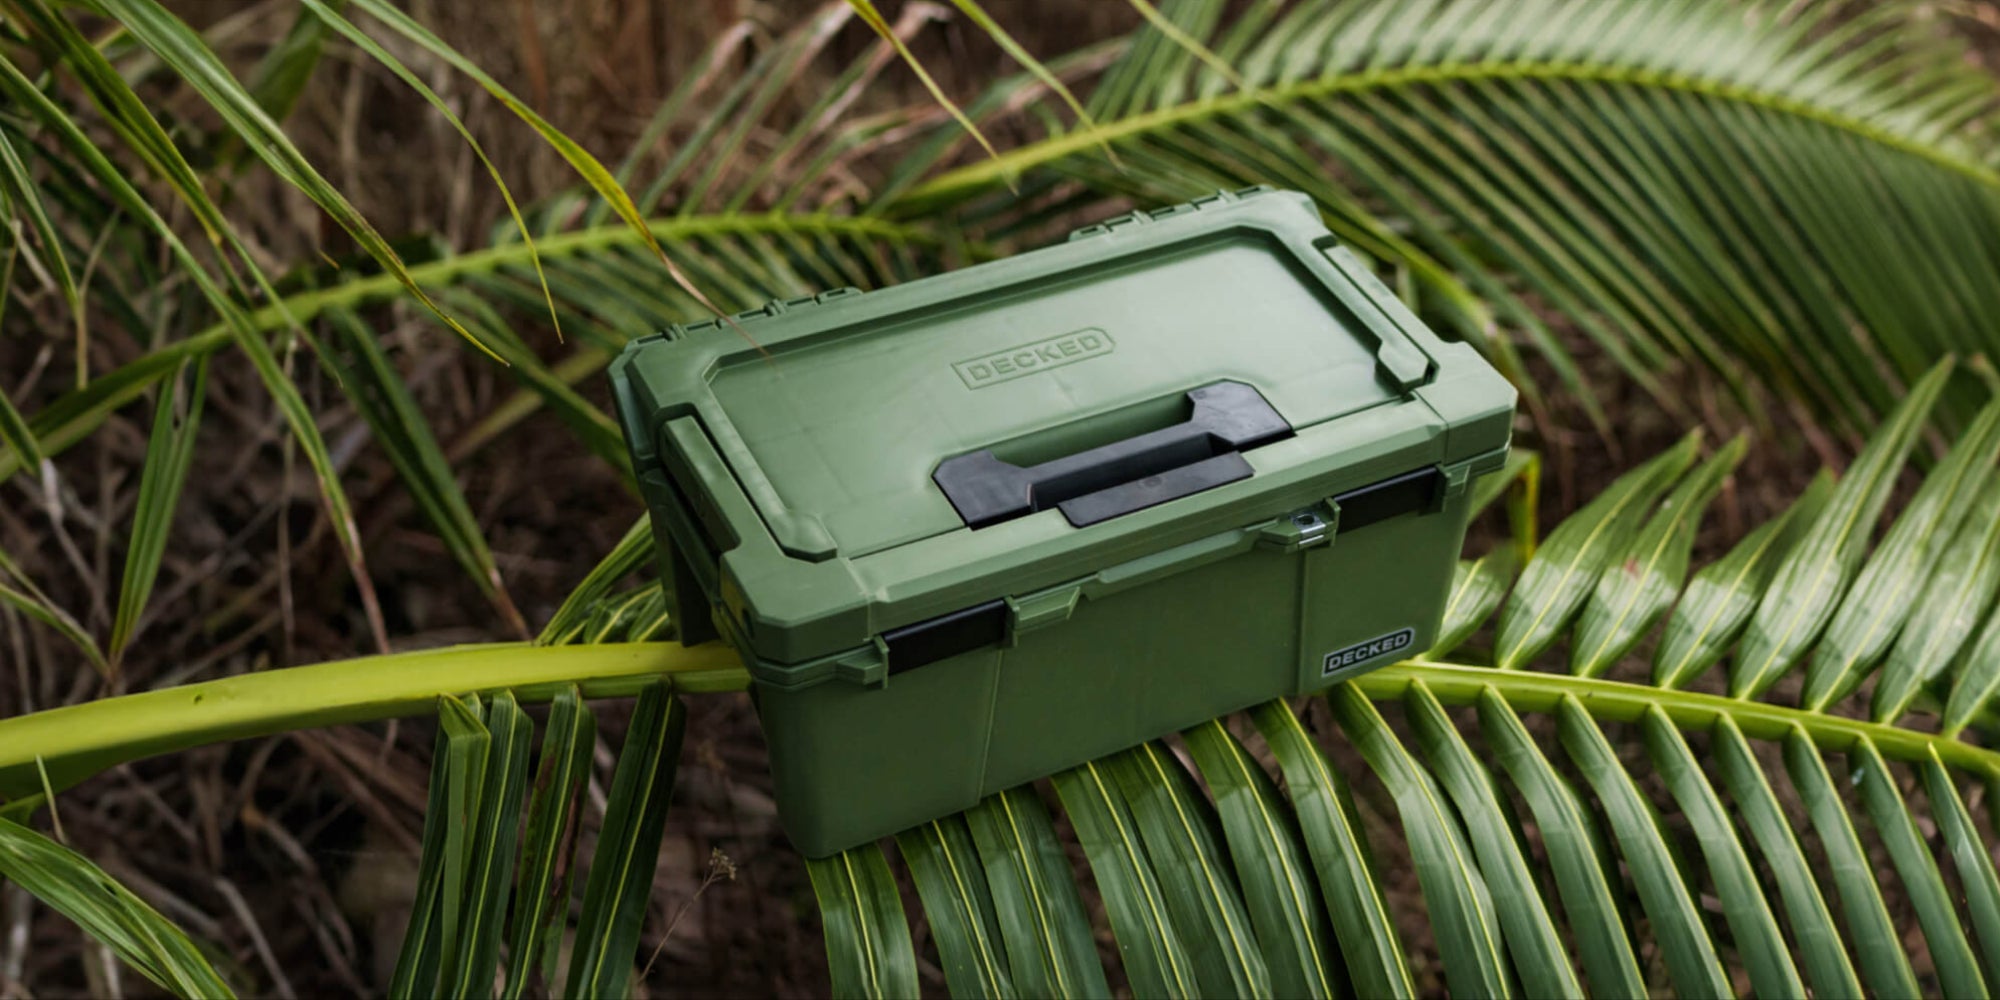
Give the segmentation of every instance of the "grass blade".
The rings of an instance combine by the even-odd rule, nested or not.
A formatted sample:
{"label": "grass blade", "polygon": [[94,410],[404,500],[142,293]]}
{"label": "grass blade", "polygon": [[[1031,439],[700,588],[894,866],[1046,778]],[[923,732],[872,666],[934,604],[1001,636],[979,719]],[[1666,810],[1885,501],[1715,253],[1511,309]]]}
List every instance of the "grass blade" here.
{"label": "grass blade", "polygon": [[194,29],[152,0],[90,0],[91,5],[113,20],[196,90],[224,121],[275,174],[313,200],[415,298],[458,334],[491,355],[474,337],[435,304],[426,291],[411,278],[405,264],[388,241],[308,161],[277,124],[231,74]]}
{"label": "grass blade", "polygon": [[1053,781],[1097,882],[1127,975],[1135,996],[1201,997],[1192,961],[1175,928],[1130,813],[1117,794],[1106,766],[1088,762],[1056,776]]}
{"label": "grass blade", "polygon": [[1579,621],[1572,647],[1571,671],[1579,676],[1596,677],[1613,665],[1657,624],[1682,588],[1695,534],[1705,510],[1744,455],[1748,438],[1740,434],[1673,489],[1634,539],[1625,556],[1605,568]]}
{"label": "grass blade", "polygon": [[1269,974],[1232,875],[1224,865],[1212,814],[1180,763],[1157,743],[1146,743],[1102,762],[1120,788],[1154,871],[1171,875],[1160,880],[1167,911],[1188,953],[1204,995],[1262,996],[1271,994]]}
{"label": "grass blade", "polygon": [[1480,691],[1478,702],[1481,731],[1534,815],[1569,923],[1577,939],[1581,962],[1595,994],[1609,996],[1644,996],[1647,992],[1624,919],[1625,897],[1621,885],[1615,894],[1606,876],[1615,869],[1598,853],[1599,835],[1583,802],[1538,746],[1510,705],[1491,686]]}
{"label": "grass blade", "polygon": [[[75,383],[80,388],[88,378],[86,321],[81,293],[63,250],[63,244],[43,202],[40,188],[4,131],[0,131],[0,200],[9,204],[16,216],[25,218],[41,249],[31,256],[54,281],[73,318],[76,338],[75,359]],[[0,439],[18,450],[35,465],[42,465],[43,458],[30,435],[17,436],[23,426],[10,404],[0,401],[0,406],[12,419],[0,423]],[[27,252],[26,242],[16,235],[13,248],[17,252]],[[12,288],[12,258],[10,254],[5,287]]]}
{"label": "grass blade", "polygon": [[[1118,165],[1118,159],[1108,141],[1099,134],[1097,123],[1066,85],[1046,66],[1036,58],[982,8],[976,0],[952,0],[958,9],[978,28],[1002,48],[1004,52],[1051,92],[1057,95],[1077,117],[1078,126],[1087,133],[1097,137],[1099,146],[1112,166]],[[961,123],[972,129],[969,119],[960,114]],[[994,153],[989,145],[988,154]]]}
{"label": "grass blade", "polygon": [[1262,949],[1274,995],[1289,997],[1333,997],[1339,992],[1337,971],[1328,965],[1333,952],[1326,916],[1312,887],[1312,877],[1295,819],[1269,777],[1217,719],[1182,733],[1214,801],[1255,936]]}
{"label": "grass blade", "polygon": [[[847,0],[848,4],[882,39],[891,43],[899,55],[915,74],[934,100],[977,141],[991,159],[998,163],[1000,159],[998,152],[968,116],[952,101],[909,49],[871,0]],[[1014,184],[1010,175],[1006,180],[1010,187]]]}
{"label": "grass blade", "polygon": [[896,835],[901,855],[909,867],[937,946],[950,992],[955,997],[1000,998],[1016,995],[1007,971],[1007,955],[1001,941],[994,905],[970,830],[962,818],[947,816]]}
{"label": "grass blade", "polygon": [[1452,585],[1439,630],[1439,638],[1427,655],[1431,657],[1443,657],[1471,637],[1492,615],[1499,606],[1513,580],[1516,564],[1516,549],[1501,545],[1475,560],[1461,560],[1455,569]]}
{"label": "grass blade", "polygon": [[208,359],[204,357],[182,363],[182,372],[192,367],[192,376],[185,381],[178,375],[161,386],[134,509],[134,521],[122,574],[118,601],[108,645],[108,657],[115,666],[137,630],[138,622],[155,583],[170,531],[174,513],[194,457],[194,446],[205,400]]}
{"label": "grass blade", "polygon": [[233,992],[185,933],[83,856],[10,819],[0,818],[0,877],[16,883],[41,902],[76,924],[86,935],[110,948],[120,959],[170,994],[190,998],[234,997]]}
{"label": "grass blade", "polygon": [[1655,660],[1652,680],[1655,687],[1681,688],[1703,673],[1731,649],[1784,558],[1811,527],[1830,494],[1834,481],[1830,472],[1822,471],[1799,499],[1777,517],[1757,527],[1720,560],[1698,571],[1684,590],[1665,627]]}
{"label": "grass blade", "polygon": [[1805,987],[1792,961],[1782,933],[1758,883],[1754,869],[1721,800],[1677,728],[1662,709],[1655,705],[1644,714],[1641,726],[1650,758],[1692,829],[1705,858],[1736,948],[1758,996],[1806,996]]}
{"label": "grass blade", "polygon": [[1493,901],[1488,897],[1486,883],[1440,790],[1430,776],[1416,764],[1369,700],[1349,684],[1339,684],[1325,694],[1341,726],[1396,801],[1431,924],[1438,939],[1449,990],[1457,996],[1503,997],[1512,995]]}
{"label": "grass blade", "polygon": [[533,979],[545,987],[554,980],[562,928],[567,919],[583,789],[588,782],[596,729],[594,718],[573,684],[554,697],[549,711],[522,850],[513,911],[507,978],[501,995],[508,1000],[518,1000]]}
{"label": "grass blade", "polygon": [[[320,24],[332,28],[378,63],[387,68],[442,115],[468,146],[492,179],[521,237],[542,292],[556,337],[560,340],[562,335],[559,314],[529,227],[523,218],[511,191],[482,146],[448,103],[395,56],[349,22],[336,7],[321,0],[301,0],[308,12],[316,15]],[[488,353],[504,364],[505,360],[489,346],[475,340]],[[471,339],[470,332],[460,329]]]}
{"label": "grass blade", "polygon": [[1252,710],[1253,719],[1281,768],[1290,799],[1298,811],[1300,822],[1340,950],[1358,995],[1372,997],[1412,997],[1416,992],[1409,965],[1346,798],[1345,784],[1284,701],[1270,701]]}
{"label": "grass blade", "polygon": [[1678,445],[1619,478],[1597,497],[1554,529],[1529,563],[1505,603],[1500,619],[1495,664],[1504,670],[1523,667],[1558,638],[1616,552],[1624,551],[1646,512],[1665,489],[1691,464],[1699,446],[1699,431],[1686,436]]}
{"label": "grass blade", "polygon": [[[140,219],[158,236],[184,273],[221,317],[223,328],[250,360],[311,465],[334,533],[351,569],[379,649],[387,650],[386,630],[367,570],[358,530],[328,450],[311,412],[255,325],[213,279],[203,265],[125,175],[61,108],[48,98],[10,61],[0,56],[0,89],[54,133],[123,210]],[[47,14],[57,33],[87,55],[75,57],[84,64],[78,73],[92,79],[118,79],[94,48],[78,40],[69,22]],[[191,178],[192,173],[156,121],[140,105],[135,128],[155,134],[172,156],[157,167],[170,175],[175,164]],[[196,180],[188,180],[187,202],[199,218],[215,210]],[[110,381],[107,391],[136,390],[141,375],[128,380],[116,373],[91,385]],[[120,80],[111,98],[137,104],[138,98]],[[39,4],[30,4],[29,12],[41,9]],[[211,224],[210,235],[221,239]],[[266,283],[261,287],[274,298]]]}
{"label": "grass blade", "polygon": [[[288,117],[320,61],[328,26],[313,10],[306,6],[299,11],[284,36],[264,55],[251,75],[247,88],[256,104],[274,120],[282,122]],[[335,0],[336,5],[344,5],[344,0]]]}
{"label": "grass blade", "polygon": [[1403,698],[1413,734],[1438,781],[1450,797],[1464,823],[1466,835],[1494,901],[1494,908],[1508,951],[1519,974],[1524,995],[1538,997],[1581,997],[1583,993],[1554,921],[1514,833],[1519,826],[1498,797],[1497,787],[1430,690],[1420,682],[1411,685]]}
{"label": "grass blade", "polygon": [[1947,546],[1977,504],[1996,460],[2000,460],[2000,400],[1989,405],[1931,473],[1870,557],[1826,631],[1808,670],[1803,706],[1820,711],[1849,694],[1892,647],[1910,614],[1924,605],[1911,603],[1906,596],[1921,589],[1941,559],[1952,551]]}
{"label": "grass blade", "polygon": [[1987,996],[1987,984],[1937,866],[1915,824],[1911,810],[1896,787],[1896,777],[1871,740],[1863,738],[1851,750],[1851,778],[1892,862],[1929,947],[1931,959],[1945,996]]}
{"label": "grass blade", "polygon": [[590,867],[567,976],[568,996],[615,996],[624,994],[631,974],[654,877],[685,728],[685,710],[666,681],[649,686],[637,701],[607,796],[607,810]]}
{"label": "grass blade", "polygon": [[478,698],[469,695],[464,701],[448,697],[438,698],[439,735],[435,745],[414,901],[388,994],[393,998],[429,997],[438,994],[440,973],[455,942],[458,910],[464,883],[465,842],[474,824],[468,809],[482,773],[490,739],[478,714]]}
{"label": "grass blade", "polygon": [[1062,845],[1045,808],[1025,786],[990,796],[964,815],[985,870],[1015,986],[1022,996],[1107,997],[1111,994],[1098,958],[1091,926]]}
{"label": "grass blade", "polygon": [[902,998],[918,996],[916,966],[909,931],[893,875],[878,846],[870,844],[824,859],[808,859],[807,867],[820,908],[832,978],[832,993],[835,998]]}
{"label": "grass blade", "polygon": [[1661,823],[1595,722],[1573,695],[1564,695],[1557,710],[1559,735],[1573,762],[1597,793],[1655,935],[1676,992],[1684,996],[1728,996],[1733,994],[1696,903],[1663,836]]}
{"label": "grass blade", "polygon": [[1758,607],[1730,674],[1730,694],[1738,698],[1758,696],[1793,666],[1819,636],[1845,592],[1867,545],[1868,537],[1894,485],[1895,478],[1952,370],[1952,362],[1947,358],[1918,381],[1848,469],[1808,533],[1787,556]]}
{"label": "grass blade", "polygon": [[1917,996],[1921,993],[1902,939],[1902,930],[1885,905],[1876,871],[1854,826],[1847,807],[1812,740],[1802,729],[1796,728],[1783,740],[1786,766],[1828,859],[1828,873],[1839,895],[1843,917],[1854,945],[1859,971],[1871,993],[1885,997]]}
{"label": "grass blade", "polygon": [[62,635],[78,648],[101,674],[108,674],[110,670],[108,663],[92,637],[69,613],[51,601],[25,574],[20,567],[4,550],[0,550],[0,600]]}
{"label": "grass blade", "polygon": [[492,697],[485,719],[490,745],[466,875],[467,893],[458,934],[458,945],[448,956],[441,976],[446,996],[492,996],[505,917],[513,884],[513,863],[517,853],[520,812],[527,785],[527,762],[533,727],[510,693],[502,692]]}
{"label": "grass blade", "polygon": [[[13,472],[23,467],[35,468],[46,476],[53,469],[31,427],[4,390],[0,390],[0,442],[21,458],[10,467],[0,469],[0,482],[11,476]],[[6,280],[5,285],[11,288],[11,280]]]}
{"label": "grass blade", "polygon": [[601,600],[626,577],[647,564],[654,556],[654,536],[648,515],[642,515],[621,539],[569,594],[535,640],[536,645],[559,645],[571,642],[586,624]]}
{"label": "grass blade", "polygon": [[719,315],[722,311],[670,261],[638,207],[608,169],[578,143],[552,125],[481,68],[386,0],[349,0],[390,29],[472,79],[542,137],[644,242],[668,271],[675,283],[709,310]]}
{"label": "grass blade", "polygon": [[447,549],[518,636],[526,638],[528,627],[508,594],[486,539],[426,418],[370,328],[352,311],[336,308],[325,313],[341,350],[335,355],[343,392],[363,417],[415,503],[436,528]]}

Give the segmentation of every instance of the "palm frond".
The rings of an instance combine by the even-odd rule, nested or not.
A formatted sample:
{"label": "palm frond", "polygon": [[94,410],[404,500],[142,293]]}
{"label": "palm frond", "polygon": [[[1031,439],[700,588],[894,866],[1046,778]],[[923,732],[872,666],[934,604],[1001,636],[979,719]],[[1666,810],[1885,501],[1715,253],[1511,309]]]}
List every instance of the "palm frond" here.
{"label": "palm frond", "polygon": [[[2000,619],[1988,577],[2000,563],[1992,545],[1953,545],[1963,563],[1949,577],[1983,581],[1932,595],[1833,585],[1833,613],[1801,619],[1793,642],[1808,653],[1852,602],[1890,600],[1917,614],[1892,618],[1944,668],[1899,679],[1895,666],[1871,660],[1843,699],[1815,704],[1804,685],[1809,659],[1797,654],[1735,698],[1698,692],[1750,683],[1701,674],[1715,657],[1680,653],[1656,681],[1639,654],[1674,598],[1721,590],[1764,608],[1788,609],[1819,583],[1759,566],[1821,561],[1801,539],[1831,531],[1870,539],[1882,510],[1868,496],[1901,472],[1910,450],[1904,435],[1925,422],[1943,389],[1943,368],[1872,442],[1833,494],[1823,476],[1797,506],[1719,563],[1727,576],[1644,571],[1644,552],[1685,545],[1685,532],[1741,456],[1740,438],[1696,466],[1692,439],[1629,473],[1609,490],[1613,511],[1591,504],[1549,535],[1499,616],[1498,645],[1446,660],[1423,657],[1366,674],[1326,694],[1337,728],[1310,733],[1304,711],[1274,701],[1253,712],[1262,747],[1223,721],[1058,775],[1054,782],[1120,945],[1114,958],[1139,993],[1254,993],[1255,980],[1230,981],[1231,969],[1295,985],[1326,973],[1296,941],[1320,920],[1360,994],[1409,995],[1444,986],[1455,993],[1565,995],[1653,992],[1778,995],[1985,991],[2000,929],[1990,847],[1966,806],[1966,785],[1984,788],[2000,763],[1993,750],[1935,731],[1955,693],[1954,718],[1983,719],[1995,693],[1992,646],[1970,636]],[[973,888],[949,899],[920,892],[924,905],[956,908],[929,928],[941,956],[996,948],[987,924],[964,919],[965,899],[993,898],[997,924],[1021,918],[1019,897]],[[1703,642],[1754,655],[1767,642],[1715,623],[1748,620],[1748,610],[1720,615],[1711,596],[1682,610],[1709,622]],[[1636,572],[1668,597],[1637,616],[1572,596],[1626,593]],[[1604,613],[1646,622],[1614,655],[1565,656],[1550,647],[1601,648]],[[1396,871],[1408,858],[1434,943],[1407,940],[1395,911],[1415,904]],[[1913,906],[1930,961],[1914,966],[1884,899]],[[1846,713],[1884,684],[1915,691],[1871,722]],[[1295,886],[1304,872],[1310,898],[1289,897],[1291,919],[1272,920],[1270,871]],[[1506,622],[1528,616],[1551,632],[1527,657]],[[1882,544],[1937,516],[1928,503],[1904,511]],[[1970,488],[1976,512],[2000,502],[2000,485],[1983,479]],[[1245,813],[1245,785],[1285,789]],[[1578,536],[1626,539],[1608,560]],[[1976,514],[1959,537],[1989,538],[1992,518]],[[1962,443],[1930,475],[1950,477],[1968,448]],[[1183,744],[1199,765],[1204,797],[1179,759]],[[1892,863],[1879,871],[1862,859],[1876,844]],[[1657,943],[1659,966],[1639,962],[1647,938]],[[1467,617],[1483,632],[1498,601]],[[1832,863],[1817,865],[1805,845],[1816,840]],[[966,816],[976,824],[1001,803],[996,798]],[[1967,433],[1983,454],[1985,427]],[[1530,584],[1574,576],[1579,585]],[[1698,626],[1667,624],[1670,637]]]}
{"label": "palm frond", "polygon": [[[1569,393],[1594,399],[1552,311],[1674,410],[1681,405],[1654,378],[1668,364],[1697,365],[1735,388],[1754,412],[1752,380],[1811,402],[1860,431],[1889,411],[1898,391],[1946,353],[1993,352],[2000,306],[1984,278],[2000,261],[1989,234],[2000,214],[1992,125],[2000,87],[1966,57],[1965,44],[1918,5],[1556,0],[1423,3],[1335,0],[1257,5],[1255,14],[1225,20],[1221,0],[1163,3],[1160,16],[1188,41],[1225,53],[1242,86],[1154,24],[1136,34],[1089,98],[1096,128],[1060,131],[989,159],[938,173],[949,144],[923,146],[900,173],[929,178],[876,209],[912,217],[956,205],[966,226],[995,240],[1033,231],[1051,198],[1068,209],[1111,194],[1171,203],[1205,190],[1263,182],[1311,193],[1342,240],[1415,279],[1424,310],[1514,370],[1517,342],[1543,354]],[[973,102],[978,122],[992,125],[1002,105]],[[1016,176],[1026,197],[1000,189]]]}
{"label": "palm frond", "polygon": [[[1979,956],[1995,951],[1995,874],[1962,790],[2000,770],[1994,751],[1937,730],[1931,719],[1955,698],[1977,725],[1994,694],[1987,648],[1959,629],[1944,672],[1910,701],[1917,718],[1870,721],[1798,701],[1810,658],[1799,656],[1755,697],[1725,697],[1726,679],[1681,666],[1660,687],[1642,657],[1629,654],[1607,672],[1556,653],[1500,670],[1475,632],[1456,661],[1420,658],[1365,674],[1327,694],[1337,728],[1314,732],[1297,708],[1273,701],[1252,712],[1256,731],[1219,722],[1057,775],[1052,784],[1100,895],[1124,979],[1143,993],[1261,992],[1281,982],[1332,985],[1319,939],[1343,957],[1339,974],[1368,995],[1412,995],[1445,986],[1494,992],[1730,992],[1739,974],[1761,992],[1982,991],[1988,982]],[[701,690],[696,651],[641,643],[576,648],[578,655],[634,657],[621,690],[609,662],[561,661],[572,647],[520,647],[524,672],[506,672],[492,649],[434,652],[210,682],[0,722],[0,746],[57,747],[50,726],[100,735],[49,762],[57,785],[137,753],[297,725],[371,717],[395,679],[417,674],[401,711],[419,710],[418,689],[513,690],[570,704],[543,750],[544,768],[578,786],[577,695],[652,692],[631,776],[610,802],[626,811],[592,865],[631,879],[585,889],[585,961],[567,976],[578,989],[623,990],[638,940],[636,902],[661,827],[676,713],[652,672],[676,663],[674,690]],[[1104,993],[1082,890],[1038,789],[1024,786],[900,838],[941,956],[953,991],[979,996],[1066,982],[1065,993]],[[918,952],[888,858],[873,844],[813,866],[838,988],[860,996],[908,993]],[[495,880],[523,848],[477,834],[487,821],[432,846],[436,941],[454,941],[417,970],[487,969],[492,923],[510,891]],[[1629,540],[1709,491],[1737,446],[1698,466],[1687,441],[1613,487],[1646,499],[1576,515],[1576,522]],[[433,817],[480,817],[491,794],[514,816],[526,801],[527,765],[507,767],[509,792],[468,761],[455,767],[448,734]],[[614,640],[658,590],[616,596],[615,579],[639,560],[627,553],[589,581],[567,634]],[[1807,537],[1833,523],[1864,538],[1875,534],[1866,500],[1829,504],[1818,485],[1771,536]],[[1583,575],[1583,592],[1630,570],[1579,545],[1549,544],[1528,565],[1542,575]],[[1585,639],[1581,604],[1545,587],[1497,612],[1553,621],[1551,645]],[[1879,434],[1849,474],[1872,484],[1899,471],[1906,429],[1927,417],[1919,404]],[[1782,545],[1764,545],[1756,558],[1723,560],[1756,604],[1782,607],[1812,582],[1743,570]],[[517,961],[548,976],[549,918],[515,905]],[[573,852],[560,799],[535,802],[529,843]],[[1407,857],[1432,934],[1411,940],[1397,911],[1416,902],[1390,882]],[[1929,960],[1913,964],[1885,903],[1912,906]],[[492,712],[453,709],[446,720],[472,742],[492,739]],[[187,725],[186,708],[209,696],[240,707],[206,727]],[[264,688],[289,693],[291,716],[245,714]],[[524,860],[519,892],[547,903],[552,882]],[[1639,964],[1632,936],[1642,925],[1658,944],[1659,966]],[[171,701],[179,744],[164,743],[155,711]],[[307,682],[316,670],[353,705],[344,709]],[[1849,699],[1866,700],[1886,668],[1871,668]],[[459,973],[460,992],[486,993],[489,977]],[[710,669],[740,690],[743,671],[719,662]],[[1816,867],[1800,846],[1816,840],[1831,863]],[[1988,589],[1974,620],[2000,621]],[[2000,488],[1985,482],[1976,501],[1983,509]],[[1892,863],[1879,871],[1864,860],[1877,849]],[[1836,603],[1879,597],[1851,587]],[[1979,546],[1977,573],[2000,556]]]}

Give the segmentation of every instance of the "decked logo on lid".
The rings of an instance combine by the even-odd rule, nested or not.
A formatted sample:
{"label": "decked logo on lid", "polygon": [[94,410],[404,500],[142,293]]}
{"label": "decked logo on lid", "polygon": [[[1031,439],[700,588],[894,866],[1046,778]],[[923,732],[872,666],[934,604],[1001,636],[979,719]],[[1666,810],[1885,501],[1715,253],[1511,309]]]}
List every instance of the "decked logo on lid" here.
{"label": "decked logo on lid", "polygon": [[1325,656],[1322,677],[1407,649],[1413,642],[1415,633],[1412,628],[1406,627],[1382,636],[1329,653]]}
{"label": "decked logo on lid", "polygon": [[958,362],[952,366],[968,388],[977,389],[1111,353],[1116,345],[1102,329],[1087,328]]}

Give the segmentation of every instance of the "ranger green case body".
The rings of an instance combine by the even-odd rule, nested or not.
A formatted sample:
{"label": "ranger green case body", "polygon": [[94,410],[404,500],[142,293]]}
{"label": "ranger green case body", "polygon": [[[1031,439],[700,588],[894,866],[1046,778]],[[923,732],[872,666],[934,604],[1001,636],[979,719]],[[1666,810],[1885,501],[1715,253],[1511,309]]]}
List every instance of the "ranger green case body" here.
{"label": "ranger green case body", "polygon": [[973,805],[983,796],[1273,697],[1304,693],[1429,647],[1437,627],[1467,521],[1469,479],[1504,460],[1516,393],[1469,346],[1440,341],[1326,231],[1305,196],[1254,189],[1094,225],[1060,245],[867,294],[844,290],[713,321],[634,341],[611,367],[616,399],[669,581],[682,642],[727,639],[752,673],[785,830],[804,853],[820,857]]}

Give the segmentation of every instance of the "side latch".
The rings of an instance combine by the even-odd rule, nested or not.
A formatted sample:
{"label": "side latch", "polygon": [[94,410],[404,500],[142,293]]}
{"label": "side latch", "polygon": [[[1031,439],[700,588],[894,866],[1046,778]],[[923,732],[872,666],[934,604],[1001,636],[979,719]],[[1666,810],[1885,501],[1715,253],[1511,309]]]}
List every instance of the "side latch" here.
{"label": "side latch", "polygon": [[1337,509],[1339,531],[1350,532],[1405,513],[1431,513],[1441,508],[1446,478],[1436,466],[1430,466],[1388,478],[1335,496],[1333,501]]}
{"label": "side latch", "polygon": [[893,675],[985,646],[998,646],[1005,637],[1009,616],[1006,600],[997,599],[882,633],[881,639],[887,650],[888,674]]}

